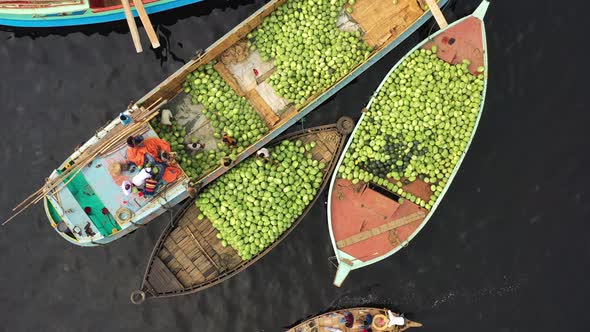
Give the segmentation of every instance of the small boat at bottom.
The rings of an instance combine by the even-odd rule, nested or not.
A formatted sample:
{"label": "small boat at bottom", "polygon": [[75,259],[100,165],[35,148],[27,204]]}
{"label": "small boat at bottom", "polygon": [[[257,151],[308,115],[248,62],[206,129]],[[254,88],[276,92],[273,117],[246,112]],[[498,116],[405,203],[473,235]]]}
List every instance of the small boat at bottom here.
{"label": "small boat at bottom", "polygon": [[[279,195],[293,195],[289,198],[293,203],[302,196],[307,196],[303,210],[290,225],[284,225],[285,229],[281,229],[282,222],[279,217],[278,222],[266,220],[269,227],[279,226],[278,233],[274,233],[277,238],[265,248],[252,255],[240,253],[220,237],[220,233],[216,223],[207,217],[207,212],[201,210],[193,200],[189,200],[161,235],[149,260],[140,289],[131,293],[131,302],[138,304],[149,298],[176,296],[198,292],[228,279],[247,268],[268,253],[287,237],[309,211],[325,187],[334,168],[336,161],[342,150],[347,136],[352,130],[354,124],[351,118],[340,118],[337,124],[311,128],[283,136],[273,141],[268,147],[271,152],[271,163],[275,162],[284,165],[284,161],[273,161],[274,147],[284,145],[285,141],[300,142],[307,147],[305,151],[315,164],[324,165],[320,172],[316,185],[315,196],[307,195],[303,186],[288,192],[288,184],[279,184]],[[242,205],[247,211],[239,211],[244,214],[235,222],[250,224],[252,211],[266,219],[267,214],[258,210],[259,203],[270,199],[269,189],[265,189],[268,183],[279,180],[266,177],[257,186],[261,188],[258,195],[248,193],[248,188],[237,187],[232,191],[241,196],[244,192],[249,194],[243,199],[246,204]],[[207,195],[204,192],[245,166],[241,164],[202,190],[199,196]],[[252,235],[257,238],[262,232],[252,230]],[[266,212],[272,208],[261,206]],[[246,179],[248,183],[259,179]],[[258,237],[254,242],[259,243]],[[252,156],[250,160],[258,157]],[[241,227],[238,232],[243,232]]]}
{"label": "small boat at bottom", "polygon": [[455,22],[420,43],[391,69],[364,110],[339,161],[331,182],[328,203],[328,222],[332,242],[339,265],[333,285],[340,286],[351,270],[362,268],[387,258],[406,246],[422,230],[442,200],[460,166],[474,136],[483,110],[487,81],[487,52],[483,19],[489,3],[484,0],[473,14]]}
{"label": "small boat at bottom", "polygon": [[287,332],[336,332],[359,331],[376,331],[401,332],[413,327],[421,327],[422,324],[409,320],[398,314],[394,313],[390,310],[377,308],[365,307],[344,309],[333,311],[316,316],[301,323],[289,329]]}

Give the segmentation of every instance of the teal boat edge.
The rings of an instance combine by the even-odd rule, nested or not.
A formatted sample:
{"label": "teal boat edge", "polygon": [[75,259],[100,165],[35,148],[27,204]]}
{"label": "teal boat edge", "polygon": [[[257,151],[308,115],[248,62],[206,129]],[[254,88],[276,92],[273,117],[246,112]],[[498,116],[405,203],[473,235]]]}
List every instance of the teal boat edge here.
{"label": "teal boat edge", "polygon": [[[356,259],[356,258],[341,251],[337,247],[331,225],[331,199],[328,199],[327,211],[328,217],[328,226],[331,240],[334,251],[339,263],[334,281],[334,285],[339,287],[351,271],[357,269],[365,267],[385,259],[396,253],[402,248],[408,245],[411,240],[420,232],[430,219],[441,202],[453,181],[475,136],[484,107],[487,88],[488,64],[488,53],[485,26],[483,20],[489,4],[489,0],[483,0],[473,13],[452,23],[448,27],[433,34],[421,42],[413,48],[391,68],[371,97],[367,107],[369,109],[378,92],[386,82],[389,77],[408,56],[438,35],[450,28],[462,22],[470,17],[475,17],[482,22],[482,40],[484,51],[485,81],[482,96],[482,102],[480,108],[472,133],[463,153],[454,168],[443,190],[424,221],[412,235],[400,246],[386,254],[364,262]],[[365,114],[363,113],[359,119],[344,149],[336,166],[337,171],[340,166],[357,130],[362,122]],[[329,189],[328,197],[332,197],[332,191],[337,174],[335,170],[333,175]],[[344,259],[352,263],[343,262]]]}
{"label": "teal boat edge", "polygon": [[[0,25],[4,26],[26,28],[43,28],[60,27],[84,25],[103,23],[121,20],[125,19],[124,11],[121,7],[120,9],[102,12],[94,12],[90,9],[75,11],[66,15],[49,15],[40,17],[36,17],[32,15],[0,13]],[[169,10],[204,1],[205,0],[165,0],[160,2],[145,4],[146,13],[151,14]],[[132,12],[135,17],[139,15],[133,6]]]}

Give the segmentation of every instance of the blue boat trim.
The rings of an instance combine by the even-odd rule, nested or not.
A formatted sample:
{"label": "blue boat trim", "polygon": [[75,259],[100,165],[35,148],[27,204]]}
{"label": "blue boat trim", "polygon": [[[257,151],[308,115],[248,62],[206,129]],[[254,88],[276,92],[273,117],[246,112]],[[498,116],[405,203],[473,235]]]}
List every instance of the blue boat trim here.
{"label": "blue boat trim", "polygon": [[[6,18],[11,15],[5,15],[6,17],[0,18],[0,25],[15,27],[46,28],[95,24],[121,20],[125,20],[125,13],[121,10],[117,9],[115,13],[106,14],[102,12],[90,16],[80,17],[75,17],[79,12],[73,13],[67,16],[59,16],[55,15],[42,17],[31,17],[30,19],[10,18]],[[147,14],[152,14],[200,2],[205,0],[178,0],[160,4],[155,4],[150,6],[146,5],[145,7]],[[135,17],[139,16],[137,12],[132,6],[132,12]],[[51,17],[50,20],[45,18]]]}

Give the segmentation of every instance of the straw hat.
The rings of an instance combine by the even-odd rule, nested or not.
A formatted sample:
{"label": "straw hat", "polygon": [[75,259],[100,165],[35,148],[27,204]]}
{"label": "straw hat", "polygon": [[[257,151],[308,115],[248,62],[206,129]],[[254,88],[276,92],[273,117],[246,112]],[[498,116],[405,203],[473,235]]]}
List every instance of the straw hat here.
{"label": "straw hat", "polygon": [[388,317],[382,314],[377,314],[373,317],[372,324],[372,328],[378,331],[385,331],[388,327],[389,321]]}
{"label": "straw hat", "polygon": [[117,176],[121,174],[121,172],[122,168],[120,163],[113,163],[108,166],[109,173],[113,176]]}

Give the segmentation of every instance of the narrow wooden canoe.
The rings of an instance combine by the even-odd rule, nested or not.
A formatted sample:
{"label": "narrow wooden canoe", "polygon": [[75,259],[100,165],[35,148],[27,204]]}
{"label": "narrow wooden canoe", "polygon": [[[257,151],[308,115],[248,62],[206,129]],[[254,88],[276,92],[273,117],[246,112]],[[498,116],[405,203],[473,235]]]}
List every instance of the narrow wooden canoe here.
{"label": "narrow wooden canoe", "polygon": [[339,125],[329,125],[308,129],[287,135],[274,141],[272,145],[277,144],[284,140],[300,140],[304,143],[314,141],[318,144],[311,150],[312,158],[325,163],[327,167],[322,170],[323,174],[323,181],[315,196],[304,211],[291,226],[274,242],[268,247],[257,255],[248,260],[243,260],[231,246],[223,247],[220,240],[216,237],[217,232],[209,219],[198,220],[199,210],[193,200],[189,200],[173,222],[164,230],[153,251],[148,264],[140,290],[133,293],[131,299],[135,302],[141,302],[148,297],[161,297],[181,295],[200,291],[224,281],[244,270],[273,249],[295,228],[311,208],[324,189],[335,166],[337,158],[340,154],[346,141],[346,137],[352,130],[354,124],[351,119],[346,119]]}
{"label": "narrow wooden canoe", "polygon": [[[109,22],[126,19],[120,0],[1,0],[0,5],[0,25],[16,27],[37,28],[58,27],[84,25]],[[165,11],[199,2],[204,0],[143,0],[147,14]],[[137,11],[132,9],[133,16],[138,16]]]}
{"label": "narrow wooden canoe", "polygon": [[[287,330],[287,332],[336,332],[361,331],[365,328],[369,327],[376,332],[380,331],[389,332],[401,332],[413,327],[421,327],[421,324],[404,318],[405,324],[396,326],[397,325],[381,327],[377,322],[373,323],[369,323],[367,319],[372,320],[376,318],[381,319],[389,316],[390,310],[377,308],[365,307],[344,309],[333,311],[316,316],[305,321]],[[345,316],[347,312],[353,315],[354,323],[350,329],[345,326]],[[400,315],[392,312],[393,315],[399,317]]]}
{"label": "narrow wooden canoe", "polygon": [[[470,60],[469,71],[475,75],[478,67],[484,66],[484,84],[481,104],[467,144],[461,156],[452,168],[453,170],[444,188],[429,211],[407,199],[398,204],[398,195],[372,182],[360,182],[355,185],[335,173],[332,178],[328,203],[328,222],[332,242],[339,264],[334,284],[340,286],[350,271],[375,263],[390,256],[408,244],[426,224],[442,200],[459,168],[473,138],[483,110],[487,81],[487,56],[485,30],[483,20],[488,4],[487,0],[481,3],[474,13],[452,24],[423,41],[394,66],[383,81],[367,106],[369,110],[378,92],[383,86],[388,78],[405,58],[420,48],[429,49],[436,44],[438,49],[437,57],[451,64],[461,63],[465,59]],[[428,201],[432,193],[428,184],[418,178],[415,182],[403,185],[403,190]],[[363,113],[336,167],[340,167],[345,156],[365,115]],[[440,168],[444,165],[433,165]]]}
{"label": "narrow wooden canoe", "polygon": [[[43,190],[46,213],[52,225],[64,239],[76,245],[85,246],[103,245],[119,239],[144,225],[165,211],[167,207],[177,204],[188,197],[191,187],[203,187],[275,138],[283,131],[301,119],[396,46],[430,18],[431,13],[414,0],[400,0],[395,3],[390,0],[358,0],[353,6],[353,11],[347,19],[351,19],[362,32],[361,38],[374,49],[368,56],[331,85],[313,95],[298,106],[279,98],[269,100],[268,96],[278,96],[268,82],[270,76],[276,69],[272,60],[262,60],[258,51],[248,51],[248,58],[229,63],[224,61],[224,55],[234,54],[245,44],[247,35],[288,0],[272,0],[207,49],[205,53],[185,65],[142,98],[129,110],[123,113],[138,122],[138,117],[144,118],[164,107],[176,115],[182,114],[187,133],[194,134],[214,146],[219,142],[210,131],[211,123],[204,114],[202,105],[194,105],[190,94],[184,94],[186,78],[196,70],[216,61],[214,69],[239,97],[245,98],[252,107],[264,119],[268,129],[267,133],[236,156],[234,163],[228,166],[219,166],[207,172],[198,179],[189,179],[185,172],[174,182],[162,187],[155,198],[147,199],[136,195],[124,196],[120,188],[121,183],[134,174],[112,176],[107,170],[108,166],[125,161],[125,143],[117,145],[108,142],[114,138],[119,137],[126,128],[118,118],[108,124],[75,152],[50,175],[50,187]],[[60,174],[74,168],[80,169],[69,185],[54,189],[55,183],[60,182]],[[148,123],[138,130],[146,136],[155,137],[159,136]],[[113,146],[105,151],[99,147],[109,144]],[[85,212],[85,207],[91,207],[90,214]],[[439,5],[445,4],[447,0],[439,0]],[[102,151],[97,155],[93,154],[98,150]],[[338,28],[343,29],[336,21]],[[89,157],[91,162],[86,166]]]}

